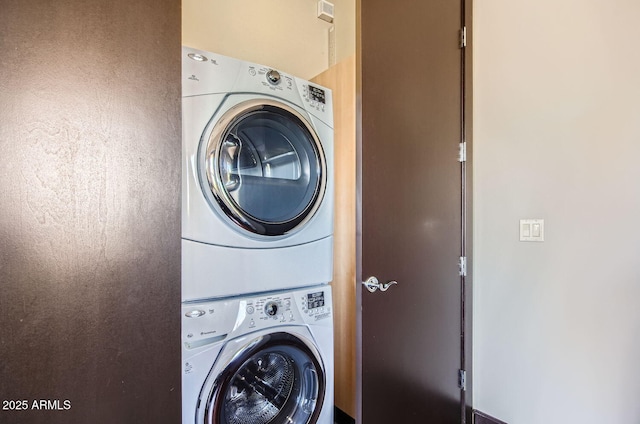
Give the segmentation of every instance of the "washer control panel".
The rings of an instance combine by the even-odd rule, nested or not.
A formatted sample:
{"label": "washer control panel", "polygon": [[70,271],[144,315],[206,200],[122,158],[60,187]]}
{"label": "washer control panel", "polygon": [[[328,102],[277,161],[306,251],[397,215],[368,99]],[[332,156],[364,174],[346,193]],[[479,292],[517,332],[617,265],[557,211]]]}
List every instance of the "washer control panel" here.
{"label": "washer control panel", "polygon": [[265,324],[277,322],[282,323],[314,322],[331,316],[331,295],[329,286],[321,286],[314,289],[301,290],[293,293],[289,292],[262,297],[255,298],[247,301],[246,313],[251,327],[260,326],[260,322]]}
{"label": "washer control panel", "polygon": [[298,312],[291,308],[291,301],[292,297],[291,293],[284,293],[280,294],[275,294],[264,297],[255,298],[247,301],[247,313],[250,319],[249,326],[256,326],[256,320],[266,324],[270,322],[290,323],[300,321],[300,316]]}
{"label": "washer control panel", "polygon": [[182,305],[182,325],[183,347],[188,350],[209,346],[224,340],[239,333],[245,333],[263,329],[276,327],[280,325],[292,325],[313,324],[331,326],[331,288],[327,285],[313,288],[288,292],[284,291],[270,294],[242,298],[238,297],[204,302],[190,302]]}
{"label": "washer control panel", "polygon": [[307,292],[302,294],[299,298],[302,312],[309,317],[316,321],[321,319],[330,317],[331,313],[331,300],[326,288]]}

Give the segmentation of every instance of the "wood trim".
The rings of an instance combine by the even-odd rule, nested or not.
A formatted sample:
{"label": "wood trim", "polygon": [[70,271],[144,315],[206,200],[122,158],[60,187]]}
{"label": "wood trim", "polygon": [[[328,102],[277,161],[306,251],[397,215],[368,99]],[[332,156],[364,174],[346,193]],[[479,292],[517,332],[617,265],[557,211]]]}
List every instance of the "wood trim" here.
{"label": "wood trim", "polygon": [[332,284],[334,304],[335,354],[335,405],[351,416],[355,416],[355,399],[356,393],[355,374],[356,288],[355,267],[355,237],[356,233],[355,208],[356,190],[355,99],[355,56],[351,56],[311,80],[330,89],[333,93],[335,161],[334,173],[335,189],[334,250],[334,276]]}

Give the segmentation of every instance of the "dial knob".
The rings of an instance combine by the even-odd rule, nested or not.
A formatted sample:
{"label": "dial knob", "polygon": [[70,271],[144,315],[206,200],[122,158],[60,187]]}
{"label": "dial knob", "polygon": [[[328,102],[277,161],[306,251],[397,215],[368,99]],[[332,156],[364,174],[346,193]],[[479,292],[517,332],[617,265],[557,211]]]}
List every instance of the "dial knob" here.
{"label": "dial knob", "polygon": [[278,305],[274,302],[270,302],[265,305],[265,313],[270,316],[274,316],[277,314],[278,310]]}
{"label": "dial knob", "polygon": [[281,79],[281,76],[279,72],[275,70],[269,70],[266,75],[268,82],[272,84],[272,85],[276,85],[280,83]]}

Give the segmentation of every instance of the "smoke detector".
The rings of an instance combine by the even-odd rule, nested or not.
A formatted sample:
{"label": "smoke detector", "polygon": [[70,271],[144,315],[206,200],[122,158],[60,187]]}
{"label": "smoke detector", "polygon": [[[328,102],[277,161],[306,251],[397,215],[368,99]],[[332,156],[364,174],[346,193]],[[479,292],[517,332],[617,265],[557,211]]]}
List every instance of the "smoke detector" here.
{"label": "smoke detector", "polygon": [[334,17],[334,5],[326,0],[319,0],[317,6],[318,14],[318,18],[330,23],[333,23]]}

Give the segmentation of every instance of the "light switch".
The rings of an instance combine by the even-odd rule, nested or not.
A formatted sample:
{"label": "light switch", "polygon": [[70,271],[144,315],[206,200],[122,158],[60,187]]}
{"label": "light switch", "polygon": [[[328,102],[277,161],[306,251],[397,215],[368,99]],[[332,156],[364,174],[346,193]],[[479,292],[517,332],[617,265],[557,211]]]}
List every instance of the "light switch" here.
{"label": "light switch", "polygon": [[544,219],[520,219],[520,241],[544,242]]}
{"label": "light switch", "polygon": [[533,227],[533,232],[532,236],[535,238],[539,238],[541,234],[540,228],[540,224],[539,223],[535,223],[531,226]]}

